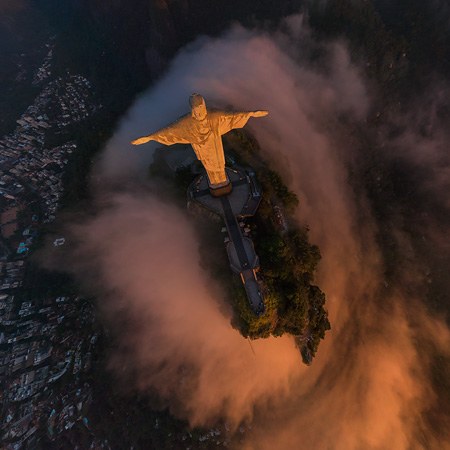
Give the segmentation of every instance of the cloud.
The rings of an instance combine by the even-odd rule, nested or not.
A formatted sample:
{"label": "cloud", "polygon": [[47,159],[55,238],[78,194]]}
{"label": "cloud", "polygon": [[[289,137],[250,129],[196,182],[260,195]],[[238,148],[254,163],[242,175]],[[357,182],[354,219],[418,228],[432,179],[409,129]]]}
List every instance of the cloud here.
{"label": "cloud", "polygon": [[[110,197],[106,205],[100,202],[95,216],[86,219],[72,230],[79,244],[73,258],[83,279],[89,273],[98,293],[100,309],[117,334],[118,350],[111,355],[111,367],[144,393],[156,390],[174,412],[194,425],[208,425],[219,417],[236,425],[243,420],[253,420],[253,430],[243,445],[249,449],[370,449],[449,448],[449,441],[438,437],[425,421],[425,413],[436,404],[436,393],[430,380],[435,350],[448,357],[450,334],[446,325],[423,308],[420,288],[422,280],[411,276],[408,286],[386,286],[382,251],[377,240],[379,226],[364,192],[356,192],[349,182],[349,170],[359,152],[339,118],[345,117],[362,124],[370,104],[363,79],[341,43],[329,45],[322,63],[308,62],[309,36],[301,31],[301,20],[297,17],[289,21],[290,32],[273,35],[236,27],[218,39],[201,38],[178,54],[164,78],[140,97],[128,112],[99,160],[96,175],[103,183],[102,199]],[[248,126],[258,140],[269,163],[281,171],[301,200],[297,220],[310,226],[312,241],[319,245],[323,257],[316,281],[325,292],[332,326],[311,368],[304,367],[290,337],[255,341],[255,356],[247,343],[232,327],[219,286],[200,265],[196,229],[181,210],[156,198],[145,181],[148,164],[152,157],[152,146],[131,147],[128,141],[157,129],[188,110],[188,95],[196,90],[206,97],[208,106],[232,105],[236,110],[269,109],[268,118],[251,120]],[[133,179],[140,189],[132,188],[125,182],[121,190],[108,191],[108,183]],[[434,158],[423,157],[423,164],[436,168]],[[411,238],[401,233],[407,245]],[[407,269],[415,268],[414,257]]]}
{"label": "cloud", "polygon": [[[192,424],[203,424],[222,415],[235,424],[252,414],[252,408],[266,393],[268,384],[273,395],[288,392],[291,377],[302,370],[298,351],[290,338],[272,339],[253,343],[255,356],[248,342],[235,330],[230,327],[230,317],[222,312],[219,290],[199,266],[198,239],[192,225],[182,212],[154,198],[145,192],[118,195],[100,215],[86,224],[79,225],[73,231],[81,242],[76,257],[101,287],[100,309],[118,328],[118,352],[112,356],[111,365],[125,376],[132,376],[134,385],[143,390],[155,388],[167,399],[176,398],[180,414],[188,416]],[[93,265],[86,266],[88,259]]]}

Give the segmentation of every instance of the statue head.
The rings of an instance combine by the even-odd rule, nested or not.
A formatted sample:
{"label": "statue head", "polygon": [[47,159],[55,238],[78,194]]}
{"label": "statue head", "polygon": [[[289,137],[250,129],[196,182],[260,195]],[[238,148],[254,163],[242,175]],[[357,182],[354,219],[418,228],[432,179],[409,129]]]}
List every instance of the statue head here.
{"label": "statue head", "polygon": [[189,101],[191,108],[191,113],[193,118],[200,121],[205,119],[207,115],[207,111],[205,101],[203,97],[199,94],[198,93],[194,93],[190,96]]}

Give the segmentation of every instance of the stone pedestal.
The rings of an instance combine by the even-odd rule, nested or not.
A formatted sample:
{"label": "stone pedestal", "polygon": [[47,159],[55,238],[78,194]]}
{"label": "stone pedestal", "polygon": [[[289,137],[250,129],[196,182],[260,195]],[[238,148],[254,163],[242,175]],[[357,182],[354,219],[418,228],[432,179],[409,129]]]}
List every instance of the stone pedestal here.
{"label": "stone pedestal", "polygon": [[219,197],[230,194],[232,190],[232,185],[229,181],[229,183],[223,186],[215,188],[212,188],[210,185],[209,190],[210,192],[213,197]]}
{"label": "stone pedestal", "polygon": [[231,193],[232,189],[232,184],[228,176],[228,174],[226,174],[228,179],[224,182],[219,184],[214,184],[214,185],[210,183],[208,177],[206,177],[208,182],[209,191],[212,196],[215,197],[220,197],[228,194]]}

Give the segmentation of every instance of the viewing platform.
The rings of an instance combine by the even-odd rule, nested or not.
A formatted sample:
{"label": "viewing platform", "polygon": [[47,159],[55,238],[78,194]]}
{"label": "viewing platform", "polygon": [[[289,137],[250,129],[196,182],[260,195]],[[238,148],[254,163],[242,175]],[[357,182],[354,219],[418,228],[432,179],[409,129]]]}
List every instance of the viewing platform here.
{"label": "viewing platform", "polygon": [[209,210],[221,216],[224,220],[229,238],[226,248],[232,271],[241,276],[250,305],[255,313],[259,315],[264,312],[264,299],[256,273],[259,268],[259,259],[256,253],[251,239],[243,235],[237,219],[254,216],[261,200],[262,193],[256,180],[254,172],[250,170],[225,168],[232,187],[230,194],[217,197],[211,196],[206,175],[201,175],[188,187],[188,201],[194,201]]}
{"label": "viewing platform", "polygon": [[247,170],[240,168],[237,169],[225,168],[232,187],[231,192],[225,196],[219,197],[214,197],[210,195],[210,191],[206,175],[201,175],[192,183],[188,189],[188,196],[189,200],[193,200],[215,213],[223,217],[225,216],[222,201],[223,198],[227,198],[233,215],[238,218],[252,217],[256,212],[261,200],[262,193],[252,170]]}

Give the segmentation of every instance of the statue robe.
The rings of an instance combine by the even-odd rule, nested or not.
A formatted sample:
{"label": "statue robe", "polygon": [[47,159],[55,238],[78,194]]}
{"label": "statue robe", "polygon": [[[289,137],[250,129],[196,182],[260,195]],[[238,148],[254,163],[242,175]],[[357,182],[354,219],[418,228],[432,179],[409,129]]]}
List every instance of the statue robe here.
{"label": "statue robe", "polygon": [[251,112],[230,112],[214,110],[208,110],[206,118],[201,121],[194,119],[190,113],[183,116],[171,124],[151,134],[150,138],[162,144],[169,145],[178,143],[183,144],[191,144],[196,155],[206,169],[209,181],[211,186],[227,184],[228,180],[225,171],[225,161],[222,140],[221,136],[233,129],[244,127],[251,116]]}

